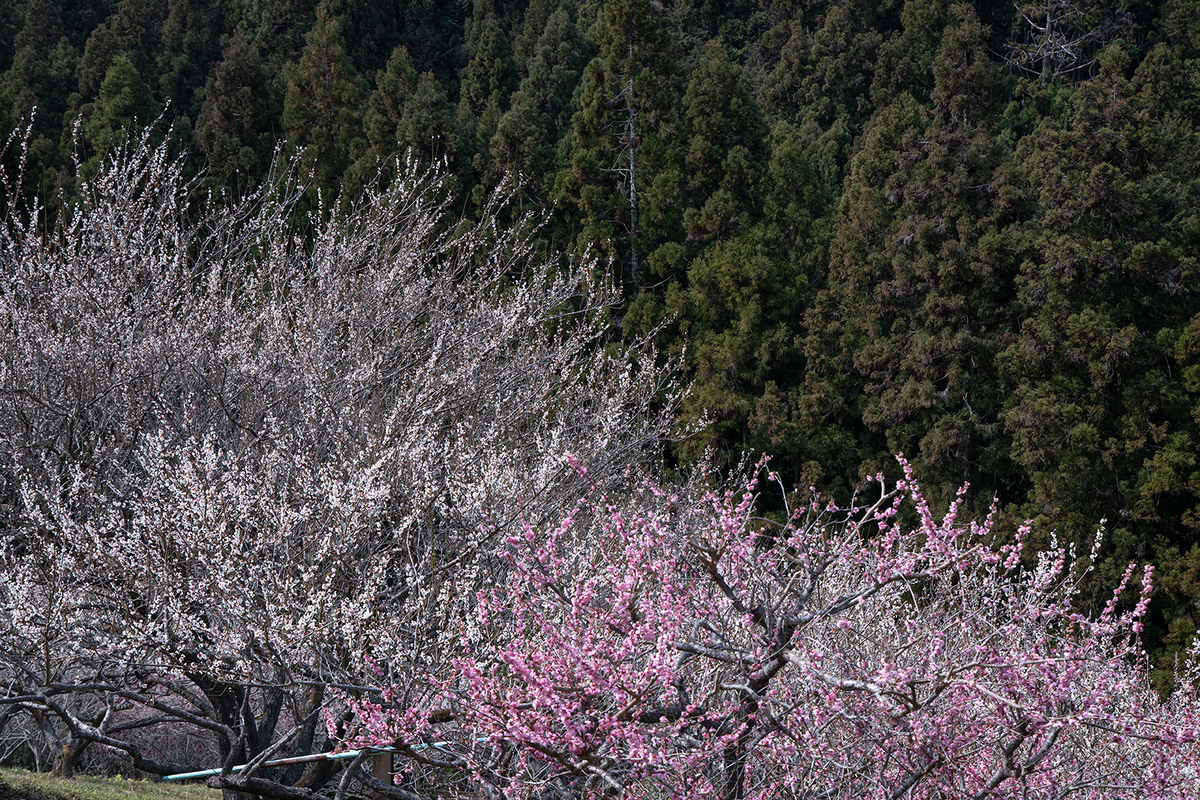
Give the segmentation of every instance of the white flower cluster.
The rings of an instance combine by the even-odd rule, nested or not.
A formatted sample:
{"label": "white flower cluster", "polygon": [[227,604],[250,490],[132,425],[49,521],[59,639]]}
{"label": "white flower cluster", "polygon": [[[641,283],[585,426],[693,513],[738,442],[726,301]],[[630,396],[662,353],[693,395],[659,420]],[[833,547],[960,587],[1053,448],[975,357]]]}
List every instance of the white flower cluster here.
{"label": "white flower cluster", "polygon": [[568,453],[593,466],[591,481],[620,480],[626,465],[652,459],[669,432],[677,395],[671,374],[648,344],[604,355],[612,288],[594,282],[595,266],[538,257],[535,220],[497,221],[507,210],[500,194],[475,223],[451,219],[439,175],[409,166],[389,185],[336,212],[303,212],[295,176],[282,175],[244,203],[197,209],[180,161],[144,139],[113,155],[48,235],[40,228],[41,210],[8,206],[0,235],[0,637],[0,701],[48,719],[46,747],[79,736],[103,744],[151,772],[173,770],[122,734],[114,716],[83,719],[77,709],[153,708],[156,716],[207,730],[222,752],[260,753],[291,724],[311,749],[327,686],[380,685],[368,661],[400,683],[413,667],[451,657],[461,641],[458,619],[501,564],[493,557],[495,530],[558,515],[581,493],[584,481],[565,461]]}

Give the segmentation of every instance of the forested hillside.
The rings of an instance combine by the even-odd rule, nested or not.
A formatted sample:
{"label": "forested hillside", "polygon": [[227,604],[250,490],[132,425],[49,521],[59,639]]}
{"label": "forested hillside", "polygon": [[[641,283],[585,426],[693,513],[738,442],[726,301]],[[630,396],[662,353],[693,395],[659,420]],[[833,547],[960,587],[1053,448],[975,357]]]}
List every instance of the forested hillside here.
{"label": "forested hillside", "polygon": [[[631,341],[652,333],[665,354],[682,354],[693,389],[680,410],[687,422],[709,415],[712,424],[670,455],[684,464],[712,446],[725,463],[765,450],[788,487],[818,486],[846,496],[869,474],[896,471],[894,454],[903,450],[935,500],[944,504],[968,481],[967,505],[983,513],[998,494],[1004,519],[1036,518],[1036,529],[1087,547],[1100,520],[1108,521],[1097,586],[1115,585],[1130,558],[1157,563],[1158,597],[1147,628],[1164,667],[1200,623],[1200,275],[1200,2],[1122,0],[962,3],[939,0],[733,0],[501,0],[449,3],[428,0],[10,0],[0,6],[0,130],[31,122],[24,192],[41,197],[49,215],[81,193],[78,175],[95,174],[101,154],[132,129],[152,123],[188,158],[201,189],[236,200],[297,152],[313,175],[303,210],[361,193],[396,157],[446,161],[459,215],[477,219],[493,187],[510,177],[522,180],[515,208],[547,212],[540,248],[596,254],[622,292],[610,335]],[[3,156],[12,169],[21,149],[12,145]]]}

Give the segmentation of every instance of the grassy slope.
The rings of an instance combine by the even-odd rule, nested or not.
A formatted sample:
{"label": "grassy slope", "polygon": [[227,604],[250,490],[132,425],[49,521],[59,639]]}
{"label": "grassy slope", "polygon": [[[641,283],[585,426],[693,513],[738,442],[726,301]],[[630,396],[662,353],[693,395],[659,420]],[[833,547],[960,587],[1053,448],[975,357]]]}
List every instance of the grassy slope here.
{"label": "grassy slope", "polygon": [[69,780],[21,770],[0,769],[0,800],[20,800],[24,798],[35,798],[39,800],[220,800],[221,791],[209,789],[201,785],[178,785],[121,778],[104,778],[81,775]]}

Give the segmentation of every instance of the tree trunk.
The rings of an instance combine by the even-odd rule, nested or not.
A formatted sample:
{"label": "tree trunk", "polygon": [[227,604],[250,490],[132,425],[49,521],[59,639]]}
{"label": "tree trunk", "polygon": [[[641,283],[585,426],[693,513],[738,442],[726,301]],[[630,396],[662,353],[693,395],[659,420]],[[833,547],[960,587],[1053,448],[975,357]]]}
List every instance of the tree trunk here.
{"label": "tree trunk", "polygon": [[89,744],[89,740],[71,737],[61,744],[61,746],[52,770],[53,775],[69,779],[73,777],[77,766],[79,757]]}
{"label": "tree trunk", "polygon": [[226,788],[222,788],[222,800],[262,800],[255,795]]}
{"label": "tree trunk", "polygon": [[626,138],[628,151],[629,169],[630,229],[629,233],[630,243],[630,280],[632,288],[630,294],[636,294],[640,287],[638,257],[638,201],[636,175],[636,157],[638,146],[635,127],[636,115],[633,98],[634,89],[632,76],[630,76],[626,90],[626,107],[627,111]]}

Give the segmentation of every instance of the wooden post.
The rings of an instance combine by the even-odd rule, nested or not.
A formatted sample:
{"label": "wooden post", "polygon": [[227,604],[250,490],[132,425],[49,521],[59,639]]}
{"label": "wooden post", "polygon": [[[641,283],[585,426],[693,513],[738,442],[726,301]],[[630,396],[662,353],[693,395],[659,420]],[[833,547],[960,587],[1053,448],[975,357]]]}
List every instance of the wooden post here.
{"label": "wooden post", "polygon": [[[392,784],[394,763],[394,753],[390,752],[376,752],[372,758],[372,777],[381,782],[390,785]],[[383,793],[376,790],[373,793],[373,800],[387,800],[387,796]]]}

